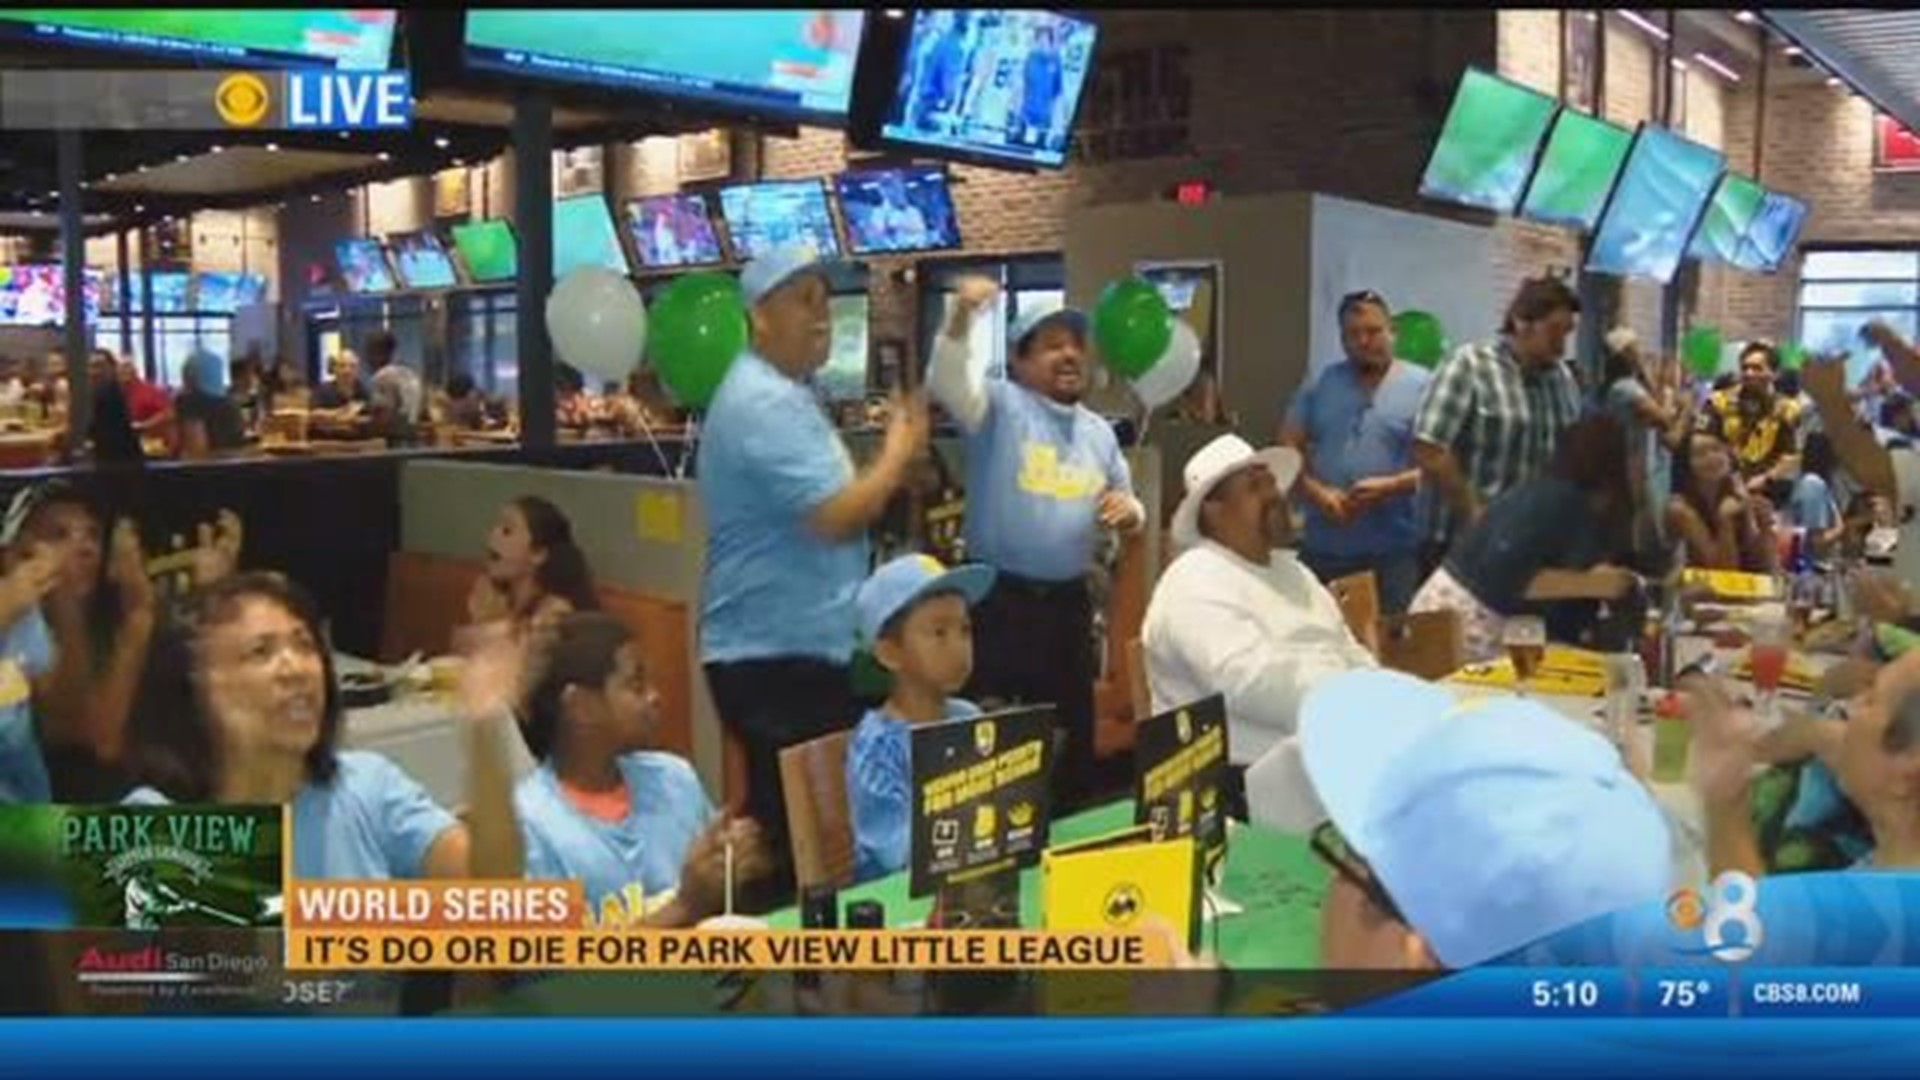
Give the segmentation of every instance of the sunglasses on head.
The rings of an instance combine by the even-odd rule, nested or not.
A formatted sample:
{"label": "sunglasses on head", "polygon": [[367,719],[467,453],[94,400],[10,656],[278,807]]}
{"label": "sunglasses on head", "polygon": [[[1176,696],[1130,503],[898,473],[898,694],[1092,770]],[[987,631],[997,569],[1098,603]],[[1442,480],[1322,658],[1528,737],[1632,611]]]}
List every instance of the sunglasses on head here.
{"label": "sunglasses on head", "polygon": [[1371,905],[1388,918],[1402,922],[1406,921],[1397,906],[1362,858],[1352,850],[1332,822],[1325,822],[1315,829],[1310,838],[1311,850],[1338,875],[1360,890]]}
{"label": "sunglasses on head", "polygon": [[1391,310],[1385,298],[1376,291],[1369,289],[1351,292],[1343,296],[1339,302],[1338,315],[1343,318],[1358,306],[1365,304],[1377,305],[1384,311]]}

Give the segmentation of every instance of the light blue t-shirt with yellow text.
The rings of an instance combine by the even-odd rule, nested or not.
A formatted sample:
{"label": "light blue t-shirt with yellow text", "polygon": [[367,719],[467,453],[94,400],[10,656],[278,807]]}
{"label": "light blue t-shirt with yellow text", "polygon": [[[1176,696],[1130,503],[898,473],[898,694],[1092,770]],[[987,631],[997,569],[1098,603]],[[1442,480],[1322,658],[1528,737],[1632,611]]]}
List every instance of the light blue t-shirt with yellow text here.
{"label": "light blue t-shirt with yellow text", "polygon": [[988,408],[979,428],[967,436],[966,541],[969,558],[1023,578],[1061,582],[1080,578],[1089,571],[1095,547],[1098,502],[1110,489],[1132,495],[1130,472],[1110,422],[1083,405],[1065,406],[1010,381],[992,380],[987,384]]}
{"label": "light blue t-shirt with yellow text", "polygon": [[515,791],[515,803],[525,841],[527,878],[579,881],[583,884],[591,919],[598,925],[613,929],[636,922],[677,889],[689,850],[714,817],[714,809],[690,763],[674,754],[638,751],[621,757],[618,764],[631,799],[629,813],[617,824],[583,814],[568,801],[550,764],[544,764],[521,780]]}

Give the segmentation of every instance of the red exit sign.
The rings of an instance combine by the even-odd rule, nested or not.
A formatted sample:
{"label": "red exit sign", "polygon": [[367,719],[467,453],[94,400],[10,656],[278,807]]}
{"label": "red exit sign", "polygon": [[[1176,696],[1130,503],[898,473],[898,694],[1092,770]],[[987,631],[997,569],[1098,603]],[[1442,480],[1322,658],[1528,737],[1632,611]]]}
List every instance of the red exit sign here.
{"label": "red exit sign", "polygon": [[1201,205],[1211,201],[1213,194],[1212,185],[1205,181],[1188,181],[1175,185],[1172,194],[1177,203],[1190,206]]}
{"label": "red exit sign", "polygon": [[1874,169],[1881,171],[1920,171],[1920,137],[1893,118],[1882,114],[1876,114]]}

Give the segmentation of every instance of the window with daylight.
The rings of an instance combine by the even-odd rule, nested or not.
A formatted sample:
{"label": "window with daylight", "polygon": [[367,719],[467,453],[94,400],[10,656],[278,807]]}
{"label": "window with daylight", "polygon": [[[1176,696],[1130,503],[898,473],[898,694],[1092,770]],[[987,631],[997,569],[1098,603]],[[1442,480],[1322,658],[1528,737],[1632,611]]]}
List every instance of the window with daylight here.
{"label": "window with daylight", "polygon": [[1920,249],[1818,249],[1806,251],[1802,264],[1798,309],[1798,340],[1814,354],[1850,352],[1849,372],[1856,381],[1861,378],[1881,359],[1879,350],[1861,339],[1861,330],[1871,322],[1883,321],[1911,341],[1920,335]]}

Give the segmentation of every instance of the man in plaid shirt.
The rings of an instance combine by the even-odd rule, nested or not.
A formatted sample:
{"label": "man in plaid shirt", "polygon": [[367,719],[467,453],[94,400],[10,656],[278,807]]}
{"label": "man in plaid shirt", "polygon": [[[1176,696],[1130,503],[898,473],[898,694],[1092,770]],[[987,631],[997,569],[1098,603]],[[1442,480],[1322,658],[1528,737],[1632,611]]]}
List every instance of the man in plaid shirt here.
{"label": "man in plaid shirt", "polygon": [[1445,543],[1497,496],[1549,467],[1560,433],[1577,421],[1582,409],[1580,387],[1563,358],[1579,312],[1578,297],[1565,282],[1552,276],[1525,281],[1512,301],[1498,341],[1464,346],[1438,368],[1414,421],[1414,459],[1438,494],[1430,557],[1443,553]]}

